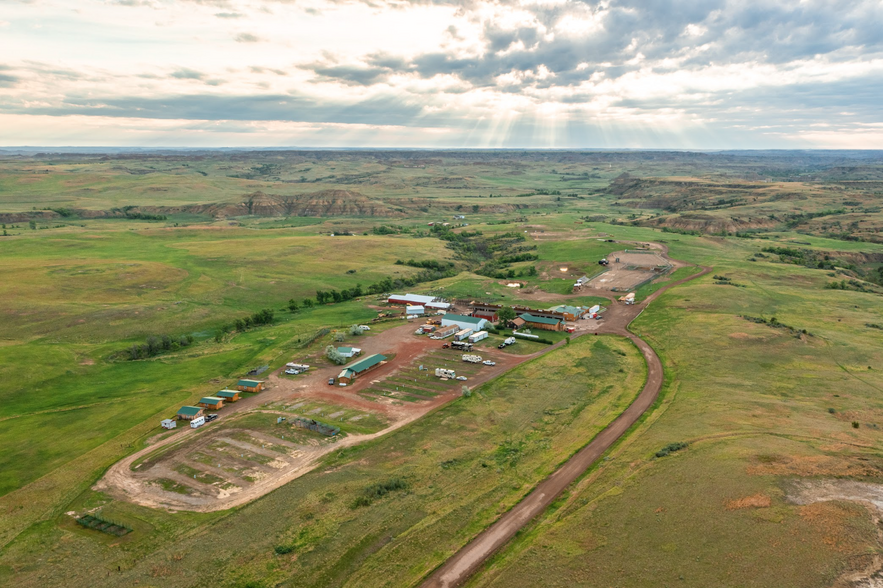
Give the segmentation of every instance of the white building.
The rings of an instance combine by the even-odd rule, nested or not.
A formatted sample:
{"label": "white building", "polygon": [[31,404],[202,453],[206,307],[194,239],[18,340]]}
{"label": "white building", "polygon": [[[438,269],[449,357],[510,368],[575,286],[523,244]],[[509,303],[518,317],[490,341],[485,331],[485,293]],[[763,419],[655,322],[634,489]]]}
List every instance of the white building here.
{"label": "white building", "polygon": [[489,323],[486,319],[476,317],[452,314],[449,313],[442,316],[442,320],[441,324],[443,327],[455,325],[461,329],[470,329],[474,331],[478,331],[484,329]]}

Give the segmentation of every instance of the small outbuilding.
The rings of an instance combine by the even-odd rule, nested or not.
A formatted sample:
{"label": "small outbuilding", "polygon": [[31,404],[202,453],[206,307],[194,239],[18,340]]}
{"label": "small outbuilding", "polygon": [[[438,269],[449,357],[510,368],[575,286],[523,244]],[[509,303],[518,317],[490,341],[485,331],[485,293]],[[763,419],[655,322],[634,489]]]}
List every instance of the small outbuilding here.
{"label": "small outbuilding", "polygon": [[196,406],[182,406],[177,413],[177,418],[183,420],[192,420],[199,417],[204,416],[204,409]]}
{"label": "small outbuilding", "polygon": [[338,347],[337,350],[340,355],[346,358],[350,358],[355,357],[361,354],[362,350],[360,348],[350,347]]}
{"label": "small outbuilding", "polygon": [[161,421],[161,427],[165,429],[175,429],[177,425],[176,421],[173,419],[165,419]]}
{"label": "small outbuilding", "polygon": [[213,410],[217,410],[223,407],[224,399],[220,397],[214,396],[204,397],[198,402],[199,406]]}
{"label": "small outbuilding", "polygon": [[240,394],[238,391],[225,389],[220,391],[215,394],[215,396],[221,398],[226,402],[237,402],[240,398]]}
{"label": "small outbuilding", "polygon": [[260,392],[263,388],[263,381],[243,379],[238,381],[237,385],[237,389],[241,392]]}

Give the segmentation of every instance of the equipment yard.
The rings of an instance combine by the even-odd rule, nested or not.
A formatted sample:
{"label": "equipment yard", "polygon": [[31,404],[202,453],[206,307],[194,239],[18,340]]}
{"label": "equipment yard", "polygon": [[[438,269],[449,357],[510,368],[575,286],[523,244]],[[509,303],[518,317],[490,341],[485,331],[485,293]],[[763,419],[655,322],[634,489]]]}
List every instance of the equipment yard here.
{"label": "equipment yard", "polygon": [[613,291],[628,291],[636,288],[645,283],[665,274],[674,267],[670,261],[655,251],[644,251],[627,250],[611,253],[607,258],[609,262],[608,270],[589,281],[588,288]]}

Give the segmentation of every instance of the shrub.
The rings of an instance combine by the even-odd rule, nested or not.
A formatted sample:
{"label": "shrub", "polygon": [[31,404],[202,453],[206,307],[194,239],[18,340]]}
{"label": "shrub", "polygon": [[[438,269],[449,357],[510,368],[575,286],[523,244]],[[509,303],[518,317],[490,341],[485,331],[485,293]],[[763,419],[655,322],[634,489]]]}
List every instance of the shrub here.
{"label": "shrub", "polygon": [[852,421],[852,426],[854,429],[858,429],[860,427],[860,423],[857,421]]}
{"label": "shrub", "polygon": [[274,547],[274,552],[278,555],[282,555],[290,553],[295,549],[293,545],[278,545]]}
{"label": "shrub", "polygon": [[828,408],[828,412],[831,414],[835,414],[836,412],[837,411],[833,408]]}
{"label": "shrub", "polygon": [[405,490],[409,487],[406,481],[398,477],[379,483],[373,484],[367,487],[362,491],[361,495],[356,498],[352,504],[352,508],[356,508],[364,506],[368,506],[376,500],[381,498],[390,493],[396,491]]}
{"label": "shrub", "polygon": [[679,451],[688,447],[688,443],[682,442],[676,442],[668,445],[663,448],[654,455],[658,458],[667,456],[675,452]]}

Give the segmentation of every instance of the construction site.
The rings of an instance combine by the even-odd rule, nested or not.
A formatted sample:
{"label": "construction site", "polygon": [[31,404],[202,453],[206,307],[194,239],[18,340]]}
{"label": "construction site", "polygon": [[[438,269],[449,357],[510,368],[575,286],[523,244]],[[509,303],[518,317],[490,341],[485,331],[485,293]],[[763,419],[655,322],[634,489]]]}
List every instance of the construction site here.
{"label": "construction site", "polygon": [[587,284],[588,288],[618,292],[628,292],[670,272],[674,265],[658,252],[651,250],[626,250],[610,254],[607,258],[606,271],[592,278]]}

